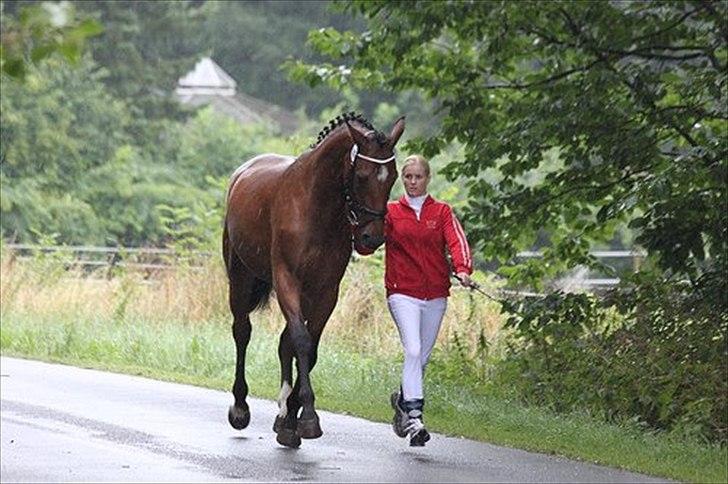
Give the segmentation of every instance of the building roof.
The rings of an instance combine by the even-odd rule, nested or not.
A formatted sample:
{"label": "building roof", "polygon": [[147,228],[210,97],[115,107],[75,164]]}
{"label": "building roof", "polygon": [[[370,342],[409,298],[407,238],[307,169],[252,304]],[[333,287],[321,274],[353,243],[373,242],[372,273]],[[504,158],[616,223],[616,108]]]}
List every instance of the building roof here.
{"label": "building roof", "polygon": [[181,103],[194,106],[210,105],[216,112],[229,116],[242,124],[267,122],[277,124],[283,132],[291,132],[295,130],[298,124],[298,120],[294,114],[281,107],[244,94],[236,92],[237,82],[211,59],[206,57],[200,60],[191,71],[179,79],[175,93]]}
{"label": "building roof", "polygon": [[194,69],[178,80],[178,86],[175,92],[179,95],[212,94],[227,96],[234,96],[236,89],[237,82],[224,71],[221,67],[208,57],[204,57],[195,65]]}

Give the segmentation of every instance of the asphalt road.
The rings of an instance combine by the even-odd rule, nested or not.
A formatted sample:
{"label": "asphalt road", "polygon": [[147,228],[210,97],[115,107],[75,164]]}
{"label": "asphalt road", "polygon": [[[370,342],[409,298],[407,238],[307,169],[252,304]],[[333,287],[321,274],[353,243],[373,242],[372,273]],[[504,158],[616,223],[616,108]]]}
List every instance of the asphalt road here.
{"label": "asphalt road", "polygon": [[660,482],[664,480],[580,462],[434,434],[426,448],[412,448],[393,434],[389,425],[320,411],[323,438],[304,441],[300,449],[287,449],[277,444],[271,428],[277,408],[274,402],[250,398],[252,418],[249,428],[237,432],[227,424],[227,409],[233,398],[229,393],[129,376],[5,357],[0,358],[0,423],[1,457],[0,482],[122,482],[227,482],[232,481],[411,482]]}

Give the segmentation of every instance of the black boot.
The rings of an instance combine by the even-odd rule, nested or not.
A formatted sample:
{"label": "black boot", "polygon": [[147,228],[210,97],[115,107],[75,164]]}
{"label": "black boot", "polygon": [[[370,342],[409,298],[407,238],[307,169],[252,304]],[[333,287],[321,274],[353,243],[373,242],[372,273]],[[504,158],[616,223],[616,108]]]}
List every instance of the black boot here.
{"label": "black boot", "polygon": [[405,429],[406,433],[409,437],[409,446],[424,446],[426,442],[430,440],[430,436],[424,425],[423,417],[424,399],[417,399],[415,400],[408,400],[403,402],[403,406],[407,413],[407,421]]}
{"label": "black boot", "polygon": [[400,390],[392,393],[390,397],[390,402],[394,412],[392,423],[393,430],[398,437],[403,438],[407,436],[406,425],[407,427],[408,417],[407,412],[404,407],[403,403],[401,387]]}

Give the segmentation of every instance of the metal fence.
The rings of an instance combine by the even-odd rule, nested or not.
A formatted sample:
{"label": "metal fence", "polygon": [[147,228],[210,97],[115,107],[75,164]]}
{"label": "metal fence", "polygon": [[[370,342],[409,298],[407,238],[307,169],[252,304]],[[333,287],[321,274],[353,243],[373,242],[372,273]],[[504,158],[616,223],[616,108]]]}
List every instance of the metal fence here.
{"label": "metal fence", "polygon": [[[570,283],[577,287],[592,289],[605,289],[613,287],[620,283],[619,277],[597,277],[592,274],[585,268],[577,268],[569,274],[563,276],[553,283],[556,285],[568,286]],[[645,251],[629,250],[595,250],[588,253],[599,259],[621,259],[629,262],[628,266],[628,270],[636,272],[647,255]],[[535,258],[542,257],[542,253],[535,251],[524,251],[517,254],[517,258]]]}

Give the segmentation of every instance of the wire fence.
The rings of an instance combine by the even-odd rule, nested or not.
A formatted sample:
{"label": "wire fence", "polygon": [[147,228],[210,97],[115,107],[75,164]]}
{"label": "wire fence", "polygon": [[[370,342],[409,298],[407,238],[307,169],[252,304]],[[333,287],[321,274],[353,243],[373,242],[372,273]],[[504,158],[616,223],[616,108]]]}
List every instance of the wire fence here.
{"label": "wire fence", "polygon": [[[46,246],[27,244],[15,244],[5,243],[3,248],[12,252],[13,257],[21,260],[35,257],[39,254],[52,254],[57,257],[68,267],[82,268],[90,271],[96,268],[111,269],[115,267],[144,272],[149,278],[157,272],[169,270],[183,262],[191,267],[199,266],[218,254],[202,251],[190,251],[182,253],[169,248],[74,246]],[[584,268],[579,268],[557,280],[555,284],[566,290],[576,289],[599,290],[612,288],[620,283],[620,277],[597,277]],[[646,256],[645,252],[633,250],[596,250],[589,253],[596,258],[622,262],[607,265],[621,265],[621,271],[636,271]],[[518,252],[517,257],[523,259],[543,257],[541,253],[536,251]]]}
{"label": "wire fence", "polygon": [[101,247],[97,246],[45,246],[26,244],[3,244],[4,249],[12,252],[14,258],[21,260],[27,260],[40,254],[47,255],[52,255],[69,268],[73,267],[91,270],[95,268],[112,268],[116,267],[131,270],[142,271],[150,275],[157,271],[163,271],[168,270],[184,262],[191,266],[201,265],[204,260],[212,257],[213,253],[201,251],[192,251],[181,253],[172,249],[162,248]]}

